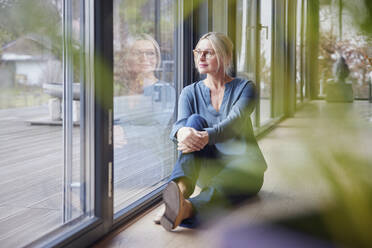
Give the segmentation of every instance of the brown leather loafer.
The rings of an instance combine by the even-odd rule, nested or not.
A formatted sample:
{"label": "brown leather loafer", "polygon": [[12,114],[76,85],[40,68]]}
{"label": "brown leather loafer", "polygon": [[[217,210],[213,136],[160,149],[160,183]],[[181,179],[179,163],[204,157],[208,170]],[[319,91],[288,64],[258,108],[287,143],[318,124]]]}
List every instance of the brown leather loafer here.
{"label": "brown leather loafer", "polygon": [[182,221],[183,217],[184,207],[184,198],[176,183],[172,181],[167,186],[164,190],[163,193],[163,200],[165,204],[165,211],[160,221],[160,223],[166,230],[170,231],[177,227]]}

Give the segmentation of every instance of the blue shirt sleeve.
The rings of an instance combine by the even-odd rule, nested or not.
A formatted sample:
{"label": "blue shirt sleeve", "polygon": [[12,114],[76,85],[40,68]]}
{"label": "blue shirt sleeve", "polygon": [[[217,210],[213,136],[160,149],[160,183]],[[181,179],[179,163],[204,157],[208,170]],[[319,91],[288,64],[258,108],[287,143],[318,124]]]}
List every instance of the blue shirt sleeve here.
{"label": "blue shirt sleeve", "polygon": [[178,106],[178,115],[176,123],[174,124],[171,132],[170,135],[171,140],[177,143],[176,134],[180,128],[184,127],[187,121],[187,118],[195,112],[193,109],[192,99],[193,99],[190,89],[191,85],[183,89],[179,97]]}
{"label": "blue shirt sleeve", "polygon": [[246,82],[243,86],[241,93],[237,97],[229,113],[226,118],[217,124],[213,125],[213,127],[205,128],[205,131],[207,131],[209,136],[209,143],[210,145],[226,141],[226,140],[237,137],[241,132],[240,125],[243,125],[250,116],[254,109],[256,101],[256,92],[254,84],[251,82]]}

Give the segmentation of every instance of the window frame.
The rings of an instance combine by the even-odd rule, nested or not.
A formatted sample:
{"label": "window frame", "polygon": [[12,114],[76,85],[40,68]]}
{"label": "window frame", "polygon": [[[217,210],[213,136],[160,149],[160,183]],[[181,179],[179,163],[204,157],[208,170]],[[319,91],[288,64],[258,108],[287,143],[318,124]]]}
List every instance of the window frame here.
{"label": "window frame", "polygon": [[[108,196],[108,186],[109,179],[107,175],[109,170],[107,166],[103,166],[109,159],[108,152],[102,155],[101,149],[109,149],[109,144],[108,135],[109,131],[107,128],[109,121],[107,115],[110,105],[98,104],[96,100],[110,93],[110,86],[105,93],[99,90],[103,87],[103,80],[111,77],[110,73],[107,69],[103,74],[101,64],[97,59],[97,53],[104,56],[100,56],[108,61],[113,57],[110,51],[110,29],[112,34],[112,29],[104,28],[110,25],[110,12],[112,12],[111,1],[107,1],[103,4],[97,0],[93,2],[89,1],[81,0],[80,3],[85,12],[83,18],[85,24],[84,29],[85,37],[83,42],[84,46],[84,59],[82,60],[84,72],[84,77],[87,83],[81,88],[83,91],[83,102],[85,117],[88,119],[80,124],[85,126],[82,139],[88,144],[82,149],[86,167],[94,164],[94,173],[88,173],[87,177],[95,178],[89,183],[94,183],[94,192],[86,191],[87,194],[93,194],[93,200],[88,204],[94,204],[94,210],[93,217],[83,216],[65,224],[31,243],[27,246],[34,247],[84,247],[93,243],[107,233],[110,229],[110,211],[109,213],[110,200]],[[70,0],[65,0],[63,3],[65,9],[69,9]],[[72,37],[65,36],[65,42]],[[106,127],[106,130],[100,131]]]}

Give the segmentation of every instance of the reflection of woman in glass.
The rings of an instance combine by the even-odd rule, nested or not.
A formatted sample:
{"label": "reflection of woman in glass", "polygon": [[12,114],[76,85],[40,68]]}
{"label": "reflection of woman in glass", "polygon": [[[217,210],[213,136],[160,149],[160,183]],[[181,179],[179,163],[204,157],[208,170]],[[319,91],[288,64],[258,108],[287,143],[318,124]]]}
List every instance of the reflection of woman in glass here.
{"label": "reflection of woman in glass", "polygon": [[135,118],[130,119],[131,123],[148,121],[148,126],[155,123],[167,124],[172,116],[175,104],[175,89],[168,83],[158,79],[155,72],[160,71],[161,57],[160,48],[158,44],[150,35],[144,34],[140,34],[126,39],[124,54],[120,59],[119,64],[120,68],[117,69],[118,73],[119,82],[115,84],[115,96],[127,96],[120,98],[116,102],[116,109],[115,113],[116,117],[124,116],[128,119],[131,112],[140,113],[148,113],[140,115]]}
{"label": "reflection of woman in glass", "polygon": [[[149,99],[152,101],[151,106],[153,111],[160,110],[169,109],[173,112],[175,97],[175,89],[168,83],[158,79],[155,73],[156,71],[160,71],[161,57],[160,48],[158,44],[150,35],[144,34],[140,34],[126,39],[126,45],[124,51],[124,56],[120,60],[120,68],[118,68],[119,73],[118,77],[119,79],[115,86],[115,95],[119,96],[128,95],[133,96],[129,98],[130,110],[137,107],[144,108]],[[142,96],[147,96],[147,98],[141,97]]]}
{"label": "reflection of woman in glass", "polygon": [[140,34],[135,37],[127,39],[125,52],[123,69],[125,78],[122,78],[125,82],[123,86],[127,91],[128,94],[136,94],[143,93],[145,88],[154,84],[160,80],[155,76],[155,71],[160,68],[161,62],[161,58],[160,49],[158,44],[150,35],[144,34]]}
{"label": "reflection of woman in glass", "polygon": [[[204,35],[199,41],[194,51],[195,63],[199,73],[207,75],[206,79],[192,84],[183,89],[179,99],[178,110],[178,118],[171,133],[171,138],[177,143],[180,153],[172,173],[169,183],[162,194],[165,205],[165,212],[159,221],[165,229],[171,230],[181,224],[185,226],[194,225],[197,220],[211,213],[211,210],[236,203],[246,199],[259,191],[263,183],[263,176],[266,169],[266,163],[254,137],[250,116],[255,106],[256,96],[254,84],[250,81],[239,78],[232,78],[229,74],[232,62],[232,43],[228,37],[221,33],[212,32]],[[197,196],[190,198],[194,190],[197,181],[202,190]]]}
{"label": "reflection of woman in glass", "polygon": [[[146,170],[144,166],[152,166],[156,163],[159,173],[156,179],[162,179],[160,164],[163,166],[165,158],[161,155],[166,148],[164,146],[170,147],[171,145],[166,138],[169,134],[169,126],[173,117],[175,102],[175,89],[168,83],[158,79],[155,72],[160,71],[161,59],[161,55],[159,45],[150,35],[145,34],[141,34],[127,39],[125,45],[124,54],[120,58],[116,72],[117,78],[115,88],[114,110],[115,124],[115,138],[114,142],[116,149],[125,146],[123,153],[130,153],[134,163]],[[127,160],[124,155],[120,155],[121,150],[117,150],[115,159],[121,160],[126,159],[126,164],[131,164]],[[147,150],[147,156],[141,155],[142,165],[138,160],[138,151],[144,151]],[[152,180],[151,184],[156,183]]]}

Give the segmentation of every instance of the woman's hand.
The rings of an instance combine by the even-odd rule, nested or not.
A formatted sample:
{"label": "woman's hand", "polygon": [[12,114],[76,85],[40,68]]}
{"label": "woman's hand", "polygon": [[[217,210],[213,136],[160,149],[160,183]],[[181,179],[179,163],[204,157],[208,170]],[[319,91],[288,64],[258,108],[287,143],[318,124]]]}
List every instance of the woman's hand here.
{"label": "woman's hand", "polygon": [[188,153],[196,151],[200,151],[202,149],[207,145],[209,141],[209,137],[207,132],[205,131],[198,131],[193,128],[189,127],[183,127],[179,129],[177,133],[178,147],[177,149],[183,153]]}

